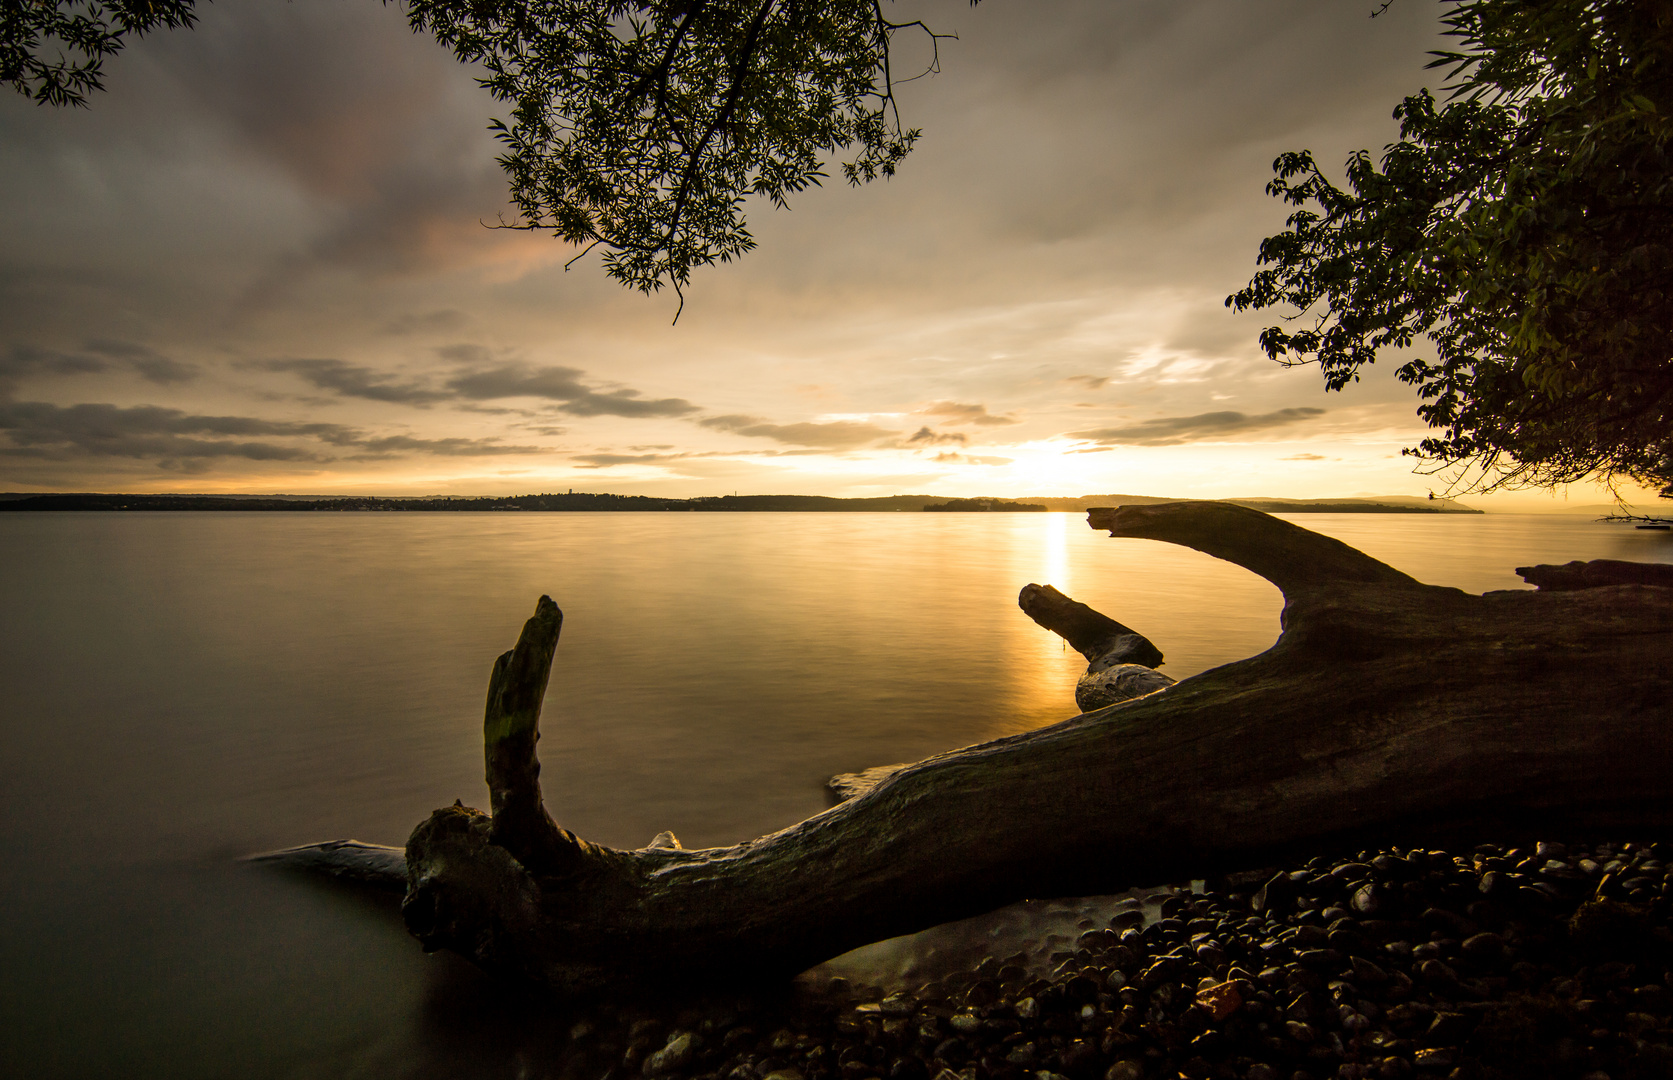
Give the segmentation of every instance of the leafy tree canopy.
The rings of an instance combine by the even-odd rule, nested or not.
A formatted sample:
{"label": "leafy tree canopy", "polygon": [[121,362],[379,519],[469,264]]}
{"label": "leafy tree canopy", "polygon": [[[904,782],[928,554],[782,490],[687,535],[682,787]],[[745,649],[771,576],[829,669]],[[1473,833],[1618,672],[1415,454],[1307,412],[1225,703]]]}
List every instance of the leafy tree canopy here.
{"label": "leafy tree canopy", "polygon": [[[485,71],[481,84],[510,107],[509,119],[490,123],[507,149],[501,158],[520,219],[506,227],[548,231],[574,244],[601,248],[607,273],[644,292],[670,284],[679,291],[696,267],[730,260],[755,246],[742,213],[746,196],[763,195],[781,207],[788,196],[822,181],[828,157],[847,150],[840,172],[852,185],[892,175],[920,133],[903,127],[895,105],[890,43],[903,29],[941,39],[920,22],[892,23],[878,0],[405,0],[410,23]],[[192,24],[195,0],[8,0],[0,17],[0,80],[43,103],[81,105],[100,84],[100,63],[120,49],[125,35]]]}
{"label": "leafy tree canopy", "polygon": [[128,34],[140,35],[152,29],[190,27],[195,21],[194,0],[7,0],[0,4],[0,81],[43,104],[86,106],[88,94],[102,89],[102,61],[120,51]]}
{"label": "leafy tree canopy", "polygon": [[1402,135],[1376,162],[1363,150],[1347,160],[1345,188],[1334,183],[1305,151],[1279,156],[1268,191],[1296,207],[1286,231],[1260,245],[1261,272],[1226,303],[1236,309],[1289,308],[1289,325],[1265,329],[1260,343],[1275,360],[1319,364],[1329,388],[1340,390],[1384,349],[1409,347],[1426,336],[1435,357],[1407,361],[1396,373],[1420,392],[1419,414],[1438,432],[1408,451],[1474,489],[1629,478],[1673,492],[1673,2],[1667,0],[1445,0],[1444,26],[1457,45],[1434,55],[1451,79],[1443,104],[1427,91],[1406,98],[1395,111]]}

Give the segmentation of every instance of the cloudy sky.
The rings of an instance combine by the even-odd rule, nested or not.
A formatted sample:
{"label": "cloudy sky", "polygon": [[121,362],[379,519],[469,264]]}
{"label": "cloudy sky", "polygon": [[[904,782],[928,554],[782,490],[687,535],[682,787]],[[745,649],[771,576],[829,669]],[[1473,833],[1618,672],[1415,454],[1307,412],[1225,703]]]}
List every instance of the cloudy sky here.
{"label": "cloudy sky", "polygon": [[[896,8],[960,38],[942,45],[942,73],[902,88],[906,121],[926,133],[895,179],[852,190],[837,181],[796,198],[791,212],[751,211],[759,249],[737,264],[699,272],[677,325],[674,296],[628,293],[555,238],[484,228],[507,208],[487,119],[503,111],[449,55],[376,0],[216,0],[194,30],[144,39],[108,65],[108,90],[86,110],[46,110],[13,94],[0,107],[0,490],[509,494],[573,489],[687,496],[738,493],[1069,495],[1118,492],[1190,496],[1416,494],[1443,487],[1398,453],[1422,435],[1413,395],[1383,367],[1344,394],[1327,394],[1315,369],[1277,367],[1255,345],[1268,316],[1231,316],[1222,299],[1249,280],[1259,239],[1281,229],[1284,209],[1262,191],[1277,152],[1310,147],[1326,163],[1390,141],[1398,98],[1437,80],[1423,65],[1437,41],[1434,0],[1400,0],[1374,21],[1369,0],[986,0],[900,0]],[[1596,490],[1574,489],[1569,502],[1598,502]]]}

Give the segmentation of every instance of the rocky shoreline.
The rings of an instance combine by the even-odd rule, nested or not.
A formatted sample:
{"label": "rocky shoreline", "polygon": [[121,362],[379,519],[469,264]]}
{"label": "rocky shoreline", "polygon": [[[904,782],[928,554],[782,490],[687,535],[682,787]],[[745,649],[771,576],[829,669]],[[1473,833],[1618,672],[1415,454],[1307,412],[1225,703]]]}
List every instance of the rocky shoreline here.
{"label": "rocky shoreline", "polygon": [[1318,1080],[1505,1080],[1527,1077],[1597,1080],[1673,1079],[1673,934],[1669,930],[1673,845],[1641,843],[1482,845],[1466,854],[1426,850],[1363,851],[1236,875],[1166,899],[1147,913],[1131,901],[1107,920],[1081,919],[1078,938],[1051,954],[1043,973],[1026,953],[991,958],[906,989],[853,985],[839,978],[774,999],[725,997],[671,1009],[615,1008],[573,1022],[550,1065],[565,1080],[619,1080],[631,1076],[726,1080]]}

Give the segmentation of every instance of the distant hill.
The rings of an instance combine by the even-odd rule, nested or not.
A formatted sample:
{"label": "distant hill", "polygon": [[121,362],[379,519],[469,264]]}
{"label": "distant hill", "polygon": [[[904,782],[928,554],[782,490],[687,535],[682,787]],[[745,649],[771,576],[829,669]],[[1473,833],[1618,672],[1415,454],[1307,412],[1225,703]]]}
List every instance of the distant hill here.
{"label": "distant hill", "polygon": [[448,497],[392,498],[365,496],[303,496],[99,494],[91,493],[0,496],[0,512],[35,510],[80,511],[206,511],[347,512],[386,511],[396,512],[569,511],[840,512],[919,511],[945,497],[908,495],[853,499],[806,495],[721,496],[686,499],[634,495],[572,493],[498,497]]}
{"label": "distant hill", "polygon": [[[501,497],[412,497],[83,493],[63,494],[0,493],[0,511],[22,511],[448,512],[675,511],[716,512],[951,512],[1032,511],[1082,512],[1093,507],[1177,502],[1167,497],[1118,494],[1038,498],[1023,503],[994,496],[965,499],[926,495],[901,495],[866,498],[841,498],[807,495],[708,496],[686,499],[649,496],[572,492]],[[1272,513],[1482,513],[1448,500],[1395,496],[1370,499],[1302,500],[1271,498],[1230,499],[1226,501]]]}
{"label": "distant hill", "polygon": [[1227,501],[1269,513],[1410,513],[1483,514],[1483,510],[1467,507],[1449,499],[1430,499],[1404,496],[1328,500],[1298,500],[1267,498],[1235,499]]}
{"label": "distant hill", "polygon": [[1046,505],[1034,503],[1024,503],[993,498],[973,498],[969,499],[954,499],[947,502],[923,506],[923,510],[933,512],[1043,512],[1049,510]]}

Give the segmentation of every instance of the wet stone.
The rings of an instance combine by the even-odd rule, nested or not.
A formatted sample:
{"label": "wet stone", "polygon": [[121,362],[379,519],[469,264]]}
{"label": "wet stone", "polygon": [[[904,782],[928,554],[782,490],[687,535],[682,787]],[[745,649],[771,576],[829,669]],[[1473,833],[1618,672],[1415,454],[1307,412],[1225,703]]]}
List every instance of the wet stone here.
{"label": "wet stone", "polygon": [[1345,959],[1343,953],[1335,948],[1300,949],[1296,954],[1296,962],[1305,967],[1321,972],[1342,970]]}
{"label": "wet stone", "polygon": [[[1037,942],[1029,951],[953,971],[930,968],[906,987],[832,987],[827,1005],[787,1005],[788,1012],[733,1009],[723,1021],[699,1010],[641,1025],[602,1013],[565,1046],[575,1061],[534,1071],[561,1080],[595,1080],[615,1062],[617,1080],[765,1080],[1140,1080],[1209,1077],[1219,1080],[1497,1080],[1536,1075],[1549,1063],[1561,1080],[1602,1072],[1624,1080],[1673,1074],[1673,940],[1668,869],[1645,845],[1575,844],[1556,854],[1523,845],[1481,845],[1465,854],[1397,849],[1351,853],[1268,870],[1219,892],[1168,897],[1162,922],[1144,928],[1145,904],[1127,899],[1108,912],[1081,914],[1071,932]],[[701,1030],[682,1065],[679,1037]],[[1264,911],[1253,896],[1269,883]],[[1366,896],[1385,905],[1370,913]]]}
{"label": "wet stone", "polygon": [[1485,958],[1503,956],[1505,949],[1505,941],[1500,935],[1490,932],[1483,932],[1464,939],[1460,945],[1462,952],[1473,956]]}
{"label": "wet stone", "polygon": [[879,1010],[884,1016],[899,1018],[912,1016],[918,1011],[918,1001],[908,994],[894,994],[884,999],[879,1005]]}
{"label": "wet stone", "polygon": [[1444,1048],[1418,1050],[1414,1056],[1414,1063],[1419,1069],[1432,1070],[1450,1070],[1454,1063],[1454,1055],[1450,1049]]}
{"label": "wet stone", "polygon": [[681,1070],[690,1064],[698,1045],[699,1037],[692,1032],[677,1032],[670,1036],[664,1047],[645,1058],[642,1071],[646,1077],[659,1076]]}

